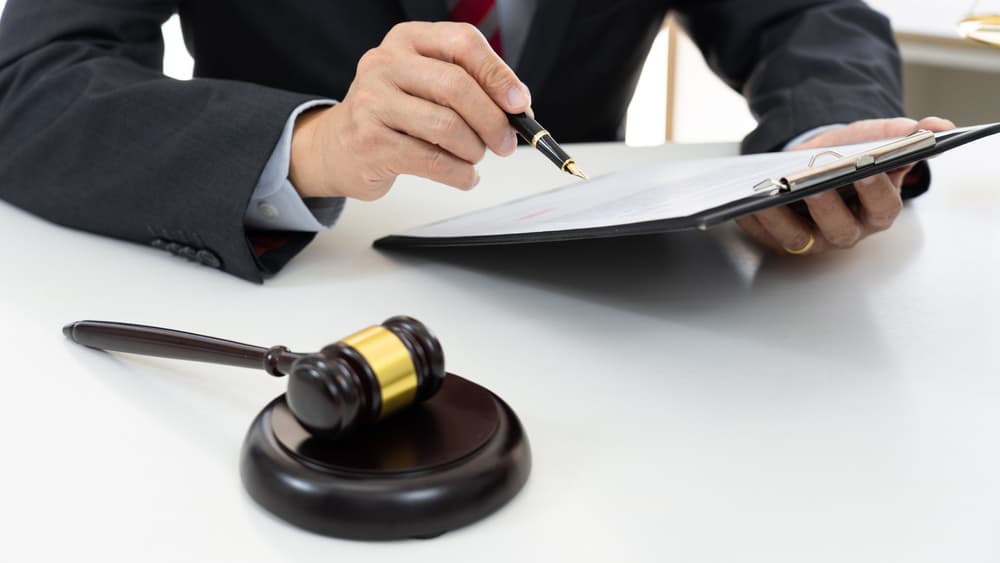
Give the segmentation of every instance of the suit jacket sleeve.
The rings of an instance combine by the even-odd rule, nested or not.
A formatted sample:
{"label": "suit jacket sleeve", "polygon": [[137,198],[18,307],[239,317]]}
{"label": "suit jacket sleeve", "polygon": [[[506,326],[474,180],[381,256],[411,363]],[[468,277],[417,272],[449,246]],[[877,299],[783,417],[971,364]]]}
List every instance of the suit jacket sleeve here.
{"label": "suit jacket sleeve", "polygon": [[902,116],[902,96],[900,60],[888,20],[858,0],[683,0],[677,4],[679,20],[702,51],[708,63],[729,85],[743,94],[760,125],[743,140],[743,152],[760,152],[776,150],[800,133],[825,124],[853,122],[860,119]]}
{"label": "suit jacket sleeve", "polygon": [[252,191],[291,111],[313,97],[240,82],[202,79],[179,81],[162,76],[162,24],[176,9],[177,0],[8,0],[0,27],[0,156],[0,198],[59,224],[167,249],[204,250],[199,260],[258,283],[269,270],[277,270],[314,235],[288,232],[279,245],[264,243],[262,255],[269,249],[282,249],[263,260],[255,254],[245,232],[243,219]]}

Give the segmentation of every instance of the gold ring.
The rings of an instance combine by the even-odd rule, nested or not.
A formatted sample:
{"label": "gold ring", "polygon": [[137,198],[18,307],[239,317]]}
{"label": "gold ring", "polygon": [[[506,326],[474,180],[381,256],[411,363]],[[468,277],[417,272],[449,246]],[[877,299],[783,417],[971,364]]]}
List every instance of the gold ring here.
{"label": "gold ring", "polygon": [[815,243],[815,239],[814,235],[810,232],[809,239],[806,244],[802,247],[798,249],[792,249],[785,247],[784,250],[790,254],[797,255],[801,255],[809,252]]}

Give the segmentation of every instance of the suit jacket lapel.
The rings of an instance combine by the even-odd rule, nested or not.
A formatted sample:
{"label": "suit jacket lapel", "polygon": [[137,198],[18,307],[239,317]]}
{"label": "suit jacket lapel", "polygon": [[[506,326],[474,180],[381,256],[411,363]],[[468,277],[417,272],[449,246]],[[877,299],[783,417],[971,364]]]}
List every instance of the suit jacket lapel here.
{"label": "suit jacket lapel", "polygon": [[446,7],[446,0],[399,0],[406,16],[409,20],[422,21],[439,21],[448,19],[448,11]]}
{"label": "suit jacket lapel", "polygon": [[552,68],[561,45],[571,24],[570,20],[575,10],[576,0],[538,0],[535,14],[519,60],[515,69],[522,81],[535,91],[541,89]]}

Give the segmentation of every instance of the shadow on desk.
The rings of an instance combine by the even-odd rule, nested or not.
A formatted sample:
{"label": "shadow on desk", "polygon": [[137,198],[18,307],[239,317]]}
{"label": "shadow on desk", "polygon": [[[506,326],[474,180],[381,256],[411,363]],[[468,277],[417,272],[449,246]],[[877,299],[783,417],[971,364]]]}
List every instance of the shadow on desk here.
{"label": "shadow on desk", "polygon": [[651,308],[671,312],[678,308],[695,310],[718,305],[717,300],[742,293],[748,282],[731,263],[714,238],[699,232],[603,239],[516,245],[419,249],[384,252],[397,260],[414,265],[428,260],[461,269],[488,274],[492,279],[503,278],[531,286],[557,290],[563,294],[577,295],[588,300],[648,312]]}
{"label": "shadow on desk", "polygon": [[[142,412],[144,417],[166,423],[171,431],[184,441],[200,446],[202,455],[218,464],[232,466],[235,480],[235,463],[246,429],[257,412],[272,398],[283,392],[283,381],[239,368],[101,351],[77,345],[59,335],[52,338],[66,348],[79,372],[103,383],[120,395],[125,402]],[[119,435],[125,440],[135,438],[130,430],[109,422],[105,438],[112,439]],[[94,415],[99,419],[106,415]]]}
{"label": "shadow on desk", "polygon": [[[808,257],[782,256],[763,250],[743,236],[735,226],[727,225],[706,233],[695,232],[525,245],[397,250],[384,252],[390,258],[406,264],[425,264],[427,260],[467,272],[503,280],[587,302],[731,336],[776,342],[802,339],[803,335],[823,333],[840,337],[835,350],[817,345],[816,353],[840,353],[844,345],[868,349],[878,345],[871,312],[881,304],[873,301],[878,287],[895,277],[918,255],[924,239],[917,219],[912,213],[889,232],[862,242],[855,249]],[[464,291],[476,291],[476,284],[463,284]],[[512,301],[509,305],[514,311],[523,304]],[[496,295],[484,295],[483,299],[494,299]]]}

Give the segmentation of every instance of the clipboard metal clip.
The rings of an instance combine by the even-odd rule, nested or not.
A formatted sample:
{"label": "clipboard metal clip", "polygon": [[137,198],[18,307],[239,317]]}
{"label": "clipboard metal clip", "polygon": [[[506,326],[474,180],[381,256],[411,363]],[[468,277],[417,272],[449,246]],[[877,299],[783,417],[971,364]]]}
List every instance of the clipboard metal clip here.
{"label": "clipboard metal clip", "polygon": [[[924,149],[934,147],[936,140],[934,133],[928,130],[918,130],[910,135],[868,150],[844,156],[832,150],[824,151],[813,155],[806,169],[777,179],[769,178],[757,184],[753,189],[756,194],[771,196],[808,188],[852,173],[867,167],[893,160]],[[816,161],[827,155],[836,156],[835,160],[817,166]]]}

